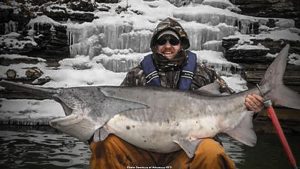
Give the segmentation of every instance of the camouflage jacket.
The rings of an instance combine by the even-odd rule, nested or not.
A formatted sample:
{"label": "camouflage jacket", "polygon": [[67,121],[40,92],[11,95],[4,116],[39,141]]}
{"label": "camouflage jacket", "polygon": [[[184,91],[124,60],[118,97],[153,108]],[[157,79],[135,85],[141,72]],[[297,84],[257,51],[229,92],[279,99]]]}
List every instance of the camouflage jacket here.
{"label": "camouflage jacket", "polygon": [[[190,89],[194,91],[204,86],[212,83],[215,82],[220,85],[219,89],[221,93],[227,92],[225,93],[231,94],[235,92],[230,88],[228,86],[224,80],[212,69],[209,68],[202,64],[198,64],[193,79]],[[124,86],[147,86],[145,76],[141,67],[142,66],[137,66],[129,71],[126,76],[121,85]],[[164,87],[171,88],[175,89],[178,88],[178,83],[180,76],[180,70],[176,70],[174,71],[170,71],[166,72],[158,71],[159,76],[161,81],[161,86]]]}

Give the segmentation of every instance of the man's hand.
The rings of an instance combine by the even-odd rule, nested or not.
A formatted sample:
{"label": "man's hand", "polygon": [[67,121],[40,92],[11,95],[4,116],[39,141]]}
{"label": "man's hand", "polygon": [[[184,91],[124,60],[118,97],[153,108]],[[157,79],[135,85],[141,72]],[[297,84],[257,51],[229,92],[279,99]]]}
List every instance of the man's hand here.
{"label": "man's hand", "polygon": [[248,110],[256,112],[260,112],[264,107],[263,101],[264,99],[260,96],[256,94],[250,94],[246,96],[245,101],[245,106],[246,106]]}

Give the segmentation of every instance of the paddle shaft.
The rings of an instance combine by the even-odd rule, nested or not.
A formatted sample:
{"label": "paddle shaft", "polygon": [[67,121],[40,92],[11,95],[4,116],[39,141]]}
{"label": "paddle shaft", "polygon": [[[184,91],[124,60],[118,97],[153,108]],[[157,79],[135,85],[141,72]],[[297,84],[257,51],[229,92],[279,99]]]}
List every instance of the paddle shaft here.
{"label": "paddle shaft", "polygon": [[268,115],[272,122],[274,126],[282,144],[285,152],[289,160],[289,161],[294,168],[294,169],[298,169],[295,158],[293,154],[286,138],[283,131],[281,126],[274,109],[272,106],[272,104],[271,100],[267,100],[266,102],[265,100],[265,106],[267,107],[267,111]]}

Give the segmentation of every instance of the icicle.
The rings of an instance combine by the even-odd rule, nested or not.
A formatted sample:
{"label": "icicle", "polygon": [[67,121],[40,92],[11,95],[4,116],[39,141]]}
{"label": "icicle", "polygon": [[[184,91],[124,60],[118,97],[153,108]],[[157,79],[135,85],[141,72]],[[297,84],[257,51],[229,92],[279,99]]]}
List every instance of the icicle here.
{"label": "icicle", "polygon": [[4,35],[5,34],[7,34],[13,32],[17,32],[17,25],[18,27],[17,22],[11,21],[11,19],[8,23],[4,23],[5,29]]}
{"label": "icicle", "polygon": [[4,23],[5,27],[5,30],[4,34],[8,34],[9,32],[9,27],[8,23]]}
{"label": "icicle", "polygon": [[37,32],[38,35],[40,32],[40,24],[39,23],[35,23],[35,24],[37,28],[36,32]]}
{"label": "icicle", "polygon": [[209,41],[207,42],[202,45],[202,49],[206,50],[221,51],[219,52],[223,51],[222,45],[222,41],[218,41],[214,40],[213,41]]}

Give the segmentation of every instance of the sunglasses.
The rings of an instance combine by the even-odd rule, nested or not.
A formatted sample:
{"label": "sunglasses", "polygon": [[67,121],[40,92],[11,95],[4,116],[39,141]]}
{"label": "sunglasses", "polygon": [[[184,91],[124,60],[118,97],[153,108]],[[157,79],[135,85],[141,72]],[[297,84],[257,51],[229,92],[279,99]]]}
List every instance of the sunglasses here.
{"label": "sunglasses", "polygon": [[179,44],[180,42],[180,40],[174,37],[170,36],[164,36],[160,38],[156,41],[157,44],[161,46],[166,44],[168,41],[171,45],[175,46]]}

